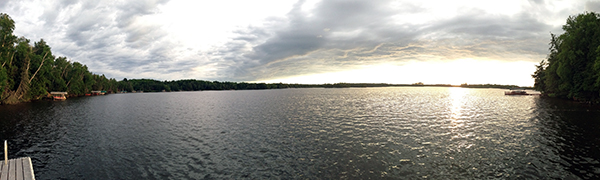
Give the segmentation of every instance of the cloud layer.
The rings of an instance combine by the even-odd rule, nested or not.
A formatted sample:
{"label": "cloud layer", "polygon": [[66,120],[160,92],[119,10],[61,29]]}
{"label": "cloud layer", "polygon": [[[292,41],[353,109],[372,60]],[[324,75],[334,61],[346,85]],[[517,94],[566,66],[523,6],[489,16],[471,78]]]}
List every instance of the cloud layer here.
{"label": "cloud layer", "polygon": [[[206,49],[196,48],[185,42],[199,41],[203,39],[180,39],[167,28],[170,18],[180,18],[204,28],[211,28],[212,25],[195,22],[196,17],[211,15],[200,12],[182,17],[168,17],[160,10],[171,5],[168,0],[118,1],[105,2],[100,1],[65,0],[56,2],[36,1],[16,1],[0,2],[0,8],[6,11],[17,23],[16,34],[37,41],[42,38],[50,44],[55,54],[62,55],[85,64],[94,72],[117,78],[150,78],[166,80],[187,78],[235,81],[252,81],[349,70],[371,65],[384,64],[402,65],[413,61],[448,61],[462,59],[513,61],[538,61],[546,56],[549,33],[561,33],[560,27],[568,16],[598,9],[598,3],[582,1],[506,1],[498,5],[463,3],[456,1],[448,5],[446,1],[400,1],[328,0],[315,2],[300,0],[293,3],[288,13],[282,16],[265,17],[261,23],[248,24],[229,30],[232,35]],[[245,16],[232,11],[231,16]]]}

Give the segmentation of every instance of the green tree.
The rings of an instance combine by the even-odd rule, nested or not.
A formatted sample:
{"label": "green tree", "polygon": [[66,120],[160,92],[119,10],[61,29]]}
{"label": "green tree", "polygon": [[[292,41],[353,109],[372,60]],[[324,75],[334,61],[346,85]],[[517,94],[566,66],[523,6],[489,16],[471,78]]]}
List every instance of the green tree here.
{"label": "green tree", "polygon": [[48,95],[49,91],[66,91],[71,95],[81,95],[94,89],[116,91],[118,85],[115,79],[108,80],[104,75],[95,75],[88,70],[87,66],[77,62],[70,63],[66,57],[55,58],[52,53],[49,45],[42,39],[32,46],[29,39],[22,37],[17,38],[13,33],[15,26],[15,22],[6,14],[0,12],[0,101],[4,104],[9,104],[38,99]]}
{"label": "green tree", "polygon": [[8,73],[9,73],[12,59],[14,57],[15,51],[14,44],[16,43],[17,37],[12,34],[15,28],[15,22],[6,14],[0,13],[0,65],[0,99],[5,99],[5,97],[9,95],[5,92],[7,92],[9,85],[9,80],[12,81]]}
{"label": "green tree", "polygon": [[29,81],[30,83],[30,90],[28,95],[30,99],[36,99],[48,94],[48,89],[50,89],[52,85],[52,81],[53,77],[51,74],[51,69],[54,62],[54,57],[52,54],[50,46],[47,45],[45,41],[42,39],[38,42],[34,42],[33,53],[30,71],[31,77]]}
{"label": "green tree", "polygon": [[567,19],[567,23],[561,28],[566,32],[558,36],[551,33],[550,52],[547,59],[547,68],[545,62],[541,62],[533,76],[536,82],[535,88],[550,96],[575,99],[579,100],[596,101],[600,98],[600,61],[599,57],[600,53],[600,17],[597,13],[589,12],[575,16],[571,16]]}
{"label": "green tree", "polygon": [[536,65],[536,70],[532,76],[533,77],[535,81],[534,86],[535,90],[539,91],[543,93],[545,91],[546,87],[545,83],[546,77],[545,78],[546,74],[545,69],[547,66],[547,64],[545,60],[542,60],[539,65]]}

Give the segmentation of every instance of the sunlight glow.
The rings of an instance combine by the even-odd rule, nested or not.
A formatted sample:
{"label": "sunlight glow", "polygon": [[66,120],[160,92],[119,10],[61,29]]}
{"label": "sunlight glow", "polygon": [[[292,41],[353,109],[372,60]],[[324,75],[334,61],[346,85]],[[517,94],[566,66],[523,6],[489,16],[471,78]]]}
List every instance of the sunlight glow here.
{"label": "sunlight glow", "polygon": [[402,84],[410,84],[420,82],[427,84],[446,84],[459,85],[464,83],[473,84],[497,84],[527,86],[533,86],[533,80],[530,74],[535,71],[535,63],[522,61],[515,62],[495,61],[479,61],[471,59],[461,59],[463,60],[447,61],[408,62],[404,65],[388,64],[383,64],[363,67],[351,70],[330,73],[314,74],[276,79],[266,80],[256,82],[277,83],[281,82],[286,83],[317,84],[346,82],[347,83],[379,83]]}
{"label": "sunlight glow", "polygon": [[469,132],[468,129],[470,118],[465,117],[465,115],[468,115],[466,111],[470,108],[468,104],[470,100],[468,96],[473,90],[468,88],[453,87],[447,88],[449,92],[450,110],[450,125],[449,129],[452,136],[450,141],[457,142],[455,150],[459,151],[463,148],[467,149],[475,145],[472,141],[466,139],[472,139],[467,137],[474,136],[473,132]]}
{"label": "sunlight glow", "polygon": [[453,123],[459,122],[463,122],[462,121],[458,119],[462,116],[462,111],[465,100],[465,96],[469,93],[470,89],[457,87],[453,87],[448,89],[451,102],[451,118],[453,121]]}

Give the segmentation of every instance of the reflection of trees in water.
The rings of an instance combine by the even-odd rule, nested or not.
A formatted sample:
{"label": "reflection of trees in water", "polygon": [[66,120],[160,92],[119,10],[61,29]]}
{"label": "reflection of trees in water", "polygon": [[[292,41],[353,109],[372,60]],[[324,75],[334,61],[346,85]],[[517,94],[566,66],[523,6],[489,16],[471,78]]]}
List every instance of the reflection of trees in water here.
{"label": "reflection of trees in water", "polygon": [[[556,173],[549,176],[565,178],[575,175],[581,178],[589,178],[596,179],[600,178],[600,137],[600,107],[591,106],[565,100],[546,98],[536,98],[536,107],[532,120],[537,121],[539,135],[537,139],[540,144],[539,152],[534,151],[533,156],[538,156],[542,160],[547,162],[538,164],[545,167],[537,167],[538,169],[555,168],[559,171],[553,172],[539,172],[542,173]],[[567,176],[563,171],[573,173]],[[533,165],[539,165],[534,163]]]}

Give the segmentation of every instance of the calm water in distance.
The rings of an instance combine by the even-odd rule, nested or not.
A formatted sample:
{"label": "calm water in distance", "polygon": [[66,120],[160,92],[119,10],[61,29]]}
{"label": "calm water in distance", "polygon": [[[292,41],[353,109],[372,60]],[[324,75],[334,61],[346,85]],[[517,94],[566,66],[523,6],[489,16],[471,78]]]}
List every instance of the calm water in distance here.
{"label": "calm water in distance", "polygon": [[533,179],[600,179],[600,110],[596,107],[534,96],[504,96],[503,90],[433,87],[398,87],[392,88],[302,89],[121,94],[74,98],[63,101],[45,101],[0,107],[0,138],[8,140],[10,158],[28,156],[32,158],[37,179],[341,179]]}

